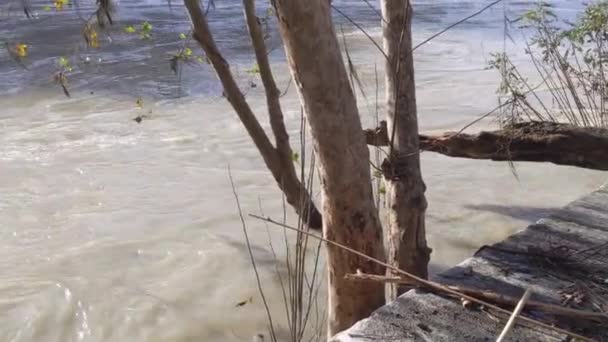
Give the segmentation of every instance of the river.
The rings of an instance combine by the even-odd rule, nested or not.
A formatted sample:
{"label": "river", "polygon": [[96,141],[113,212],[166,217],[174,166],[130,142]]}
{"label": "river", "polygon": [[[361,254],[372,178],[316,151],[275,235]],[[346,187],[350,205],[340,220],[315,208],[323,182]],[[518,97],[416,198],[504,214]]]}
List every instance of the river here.
{"label": "river", "polygon": [[[114,27],[100,36],[101,49],[87,50],[82,41],[80,16],[90,14],[92,1],[83,1],[60,12],[42,10],[45,0],[31,0],[37,17],[26,19],[17,0],[1,0],[0,5],[0,40],[30,46],[24,69],[3,50],[0,54],[0,255],[0,341],[23,342],[28,341],[250,341],[253,335],[266,329],[266,318],[259,298],[227,171],[230,166],[244,213],[261,213],[281,220],[283,210],[280,193],[238,119],[221,94],[221,89],[209,65],[185,66],[179,79],[169,68],[167,54],[180,45],[179,33],[189,30],[183,6],[176,0],[169,6],[163,0],[121,0]],[[435,272],[458,263],[482,245],[500,240],[559,207],[600,186],[605,180],[604,173],[549,164],[515,163],[516,177],[507,163],[456,159],[423,152],[422,165],[429,203],[427,219],[428,240],[433,250],[431,270]],[[504,48],[503,12],[516,15],[530,6],[529,1],[506,1],[415,50],[420,131],[434,133],[458,129],[496,105],[497,72],[485,69],[489,53]],[[247,97],[266,128],[263,93],[256,76],[246,72],[254,64],[238,0],[218,0],[210,15],[211,26]],[[343,26],[346,42],[366,90],[359,98],[363,123],[368,128],[375,120],[375,68],[382,70],[381,56],[368,39],[338,14],[335,21]],[[484,7],[488,1],[422,0],[415,2],[414,36],[416,43],[463,17]],[[275,318],[284,326],[282,300],[264,224],[247,218],[253,249]],[[346,0],[333,2],[378,39],[378,16],[362,1]],[[282,100],[294,146],[299,146],[300,110],[293,85]],[[71,57],[76,69],[70,77],[70,99],[51,81],[59,55]],[[276,32],[271,32],[272,60],[280,88],[286,89],[290,78]],[[154,26],[149,41],[123,32],[125,25],[138,25],[147,20]],[[552,1],[560,13],[572,17],[580,4],[575,1]],[[513,32],[514,42],[506,42],[517,61],[525,62],[519,35]],[[281,231],[271,227],[270,234],[281,257]],[[132,120],[143,113],[147,116],[139,125]],[[143,110],[135,105],[138,97],[143,98]],[[235,305],[252,297],[251,304]]]}

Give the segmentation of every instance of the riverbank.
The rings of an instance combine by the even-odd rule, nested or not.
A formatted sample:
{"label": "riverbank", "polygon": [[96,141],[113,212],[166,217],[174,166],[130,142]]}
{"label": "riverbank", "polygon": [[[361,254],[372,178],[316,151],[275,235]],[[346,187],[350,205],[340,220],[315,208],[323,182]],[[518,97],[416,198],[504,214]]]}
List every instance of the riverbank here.
{"label": "riverbank", "polygon": [[[533,292],[530,300],[550,304],[606,314],[608,310],[608,185],[603,187],[561,209],[553,210],[550,215],[499,243],[479,249],[473,257],[434,277],[435,281],[443,284],[477,290],[489,291],[519,299],[526,288]],[[495,310],[484,309],[471,303],[464,305],[459,299],[449,298],[419,290],[412,290],[373,313],[370,318],[360,321],[351,328],[335,337],[333,342],[380,341],[488,341],[493,340],[500,334],[506,323],[505,317],[498,315]],[[527,316],[600,341],[608,340],[608,314],[602,322],[592,322],[587,319],[581,319],[571,314],[561,315],[536,308],[525,311]],[[568,336],[552,330],[526,323],[526,326],[518,325],[508,334],[508,340],[519,341],[561,341]]]}

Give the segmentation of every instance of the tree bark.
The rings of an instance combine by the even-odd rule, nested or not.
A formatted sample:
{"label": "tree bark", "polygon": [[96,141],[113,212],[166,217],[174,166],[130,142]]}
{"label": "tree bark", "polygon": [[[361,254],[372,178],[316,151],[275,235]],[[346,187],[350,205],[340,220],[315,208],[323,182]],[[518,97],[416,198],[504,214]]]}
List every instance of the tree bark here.
{"label": "tree bark", "polygon": [[[382,229],[375,208],[371,184],[371,175],[369,167],[369,152],[364,139],[354,93],[349,83],[331,17],[330,0],[275,0],[274,4],[289,65],[310,125],[314,148],[318,158],[322,192],[324,235],[327,239],[345,245],[375,258],[384,259],[382,239]],[[354,284],[344,279],[345,274],[352,273],[359,269],[367,273],[384,274],[384,268],[374,263],[328,244],[327,249],[329,292],[328,319],[328,332],[330,336],[349,327],[355,322],[367,316],[384,303],[384,286],[376,284]]]}
{"label": "tree bark", "polygon": [[498,161],[518,161],[549,162],[562,165],[568,165],[599,170],[608,170],[608,130],[603,128],[579,127],[561,123],[543,122],[526,122],[508,126],[501,130],[481,132],[473,135],[458,133],[446,133],[441,136],[421,136],[421,150],[431,151],[454,157],[459,157],[477,159],[488,159]]}
{"label": "tree bark", "polygon": [[[291,157],[291,148],[289,144],[289,137],[284,125],[277,87],[273,80],[267,58],[262,52],[266,50],[263,44],[263,38],[259,40],[261,33],[256,21],[252,26],[251,19],[256,16],[250,13],[246,15],[267,96],[267,100],[271,125],[276,141],[276,149],[271,142],[266,133],[255,116],[233,77],[229,65],[220,52],[216,45],[198,0],[183,0],[190,15],[194,30],[193,35],[205,52],[217,74],[223,86],[225,95],[240,119],[264,160],[267,167],[271,172],[278,185],[283,192],[288,203],[294,207],[308,227],[315,229],[322,229],[322,216],[315,206],[308,191],[298,178]],[[246,8],[251,12],[252,6],[245,1]]]}
{"label": "tree bark", "polygon": [[[468,134],[453,132],[447,132],[438,136],[419,135],[420,141],[420,151],[430,151],[453,157],[502,161],[548,162],[560,165],[567,165],[598,170],[608,170],[608,128],[581,127],[563,123],[545,122],[524,122],[507,126],[502,129],[493,131],[484,131],[477,134]],[[386,123],[382,122],[379,128],[365,130],[365,134],[368,145],[379,146],[388,146],[388,136]]]}
{"label": "tree bark", "polygon": [[[431,251],[427,245],[425,233],[425,213],[427,205],[425,194],[426,188],[421,175],[418,149],[419,145],[411,32],[412,7],[409,0],[382,0],[383,28],[383,42],[386,55],[386,89],[388,116],[387,116],[390,152],[388,158],[384,161],[385,179],[387,187],[388,216],[387,239],[389,264],[424,278],[427,278],[427,269]],[[398,288],[398,284],[389,284],[388,299],[394,299],[403,291]]]}

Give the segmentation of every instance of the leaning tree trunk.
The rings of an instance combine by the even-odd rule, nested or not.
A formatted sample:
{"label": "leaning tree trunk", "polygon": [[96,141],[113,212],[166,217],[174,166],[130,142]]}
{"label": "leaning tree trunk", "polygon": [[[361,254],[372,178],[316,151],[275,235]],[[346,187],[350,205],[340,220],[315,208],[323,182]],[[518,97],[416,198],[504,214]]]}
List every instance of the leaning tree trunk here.
{"label": "leaning tree trunk", "polygon": [[[386,66],[386,89],[388,116],[388,129],[390,149],[389,158],[382,164],[387,188],[389,221],[388,226],[388,263],[422,277],[427,277],[427,268],[431,251],[427,246],[425,234],[425,212],[427,205],[424,193],[425,188],[420,169],[419,145],[411,32],[412,8],[409,0],[382,0],[383,24],[383,42],[387,57]],[[389,286],[389,299],[394,299],[398,294],[397,284]]]}
{"label": "leaning tree trunk", "polygon": [[[468,134],[460,132],[447,132],[440,135],[419,135],[420,145],[420,150],[434,152],[453,157],[502,161],[548,162],[559,165],[566,165],[597,170],[608,171],[608,129],[596,127],[580,127],[565,123],[531,121],[506,125],[502,129],[490,131],[483,131],[476,134]],[[369,145],[376,146],[389,146],[386,122],[382,121],[378,128],[365,130],[364,134]]]}
{"label": "leaning tree trunk", "polygon": [[[275,0],[274,4],[290,68],[310,125],[314,148],[318,157],[322,191],[324,235],[327,239],[350,247],[375,258],[383,259],[382,229],[375,209],[369,165],[369,152],[363,135],[355,97],[349,82],[332,22],[329,0]],[[385,270],[380,266],[333,246],[327,246],[329,293],[328,320],[328,332],[330,336],[351,326],[354,322],[367,316],[384,302],[384,285],[355,283],[344,279],[345,274],[360,270],[367,273],[382,274]]]}
{"label": "leaning tree trunk", "polygon": [[190,16],[193,26],[193,35],[205,52],[223,86],[225,95],[249,134],[278,185],[283,192],[288,203],[294,207],[308,227],[315,229],[322,229],[322,217],[315,206],[308,191],[298,178],[292,159],[289,137],[284,124],[279,99],[279,92],[273,79],[269,64],[262,34],[254,14],[253,2],[245,1],[245,13],[250,33],[266,94],[271,128],[275,136],[276,149],[273,145],[251,109],[235,80],[226,61],[217,47],[201,7],[199,0],[183,0]]}

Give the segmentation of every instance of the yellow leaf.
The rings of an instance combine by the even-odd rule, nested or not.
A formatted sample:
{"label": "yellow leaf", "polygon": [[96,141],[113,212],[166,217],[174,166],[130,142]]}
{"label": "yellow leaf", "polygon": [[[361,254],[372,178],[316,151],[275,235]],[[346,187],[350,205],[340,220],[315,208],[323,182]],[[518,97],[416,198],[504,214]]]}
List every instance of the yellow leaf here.
{"label": "yellow leaf", "polygon": [[61,10],[68,4],[68,0],[55,0],[54,3],[54,5],[57,10]]}
{"label": "yellow leaf", "polygon": [[68,67],[69,65],[69,61],[66,57],[62,56],[61,56],[58,61],[58,64],[63,67]]}
{"label": "yellow leaf", "polygon": [[88,45],[93,48],[98,48],[99,46],[98,34],[97,33],[93,27],[89,25],[85,25],[84,32],[85,39]]}
{"label": "yellow leaf", "polygon": [[183,52],[184,56],[188,57],[192,55],[192,50],[190,48],[186,47]]}
{"label": "yellow leaf", "polygon": [[18,43],[15,47],[15,52],[18,57],[22,58],[27,56],[28,54],[28,45],[22,43]]}
{"label": "yellow leaf", "polygon": [[99,44],[97,34],[94,30],[91,34],[90,39],[91,37],[90,46],[94,48],[98,48],[99,46]]}

